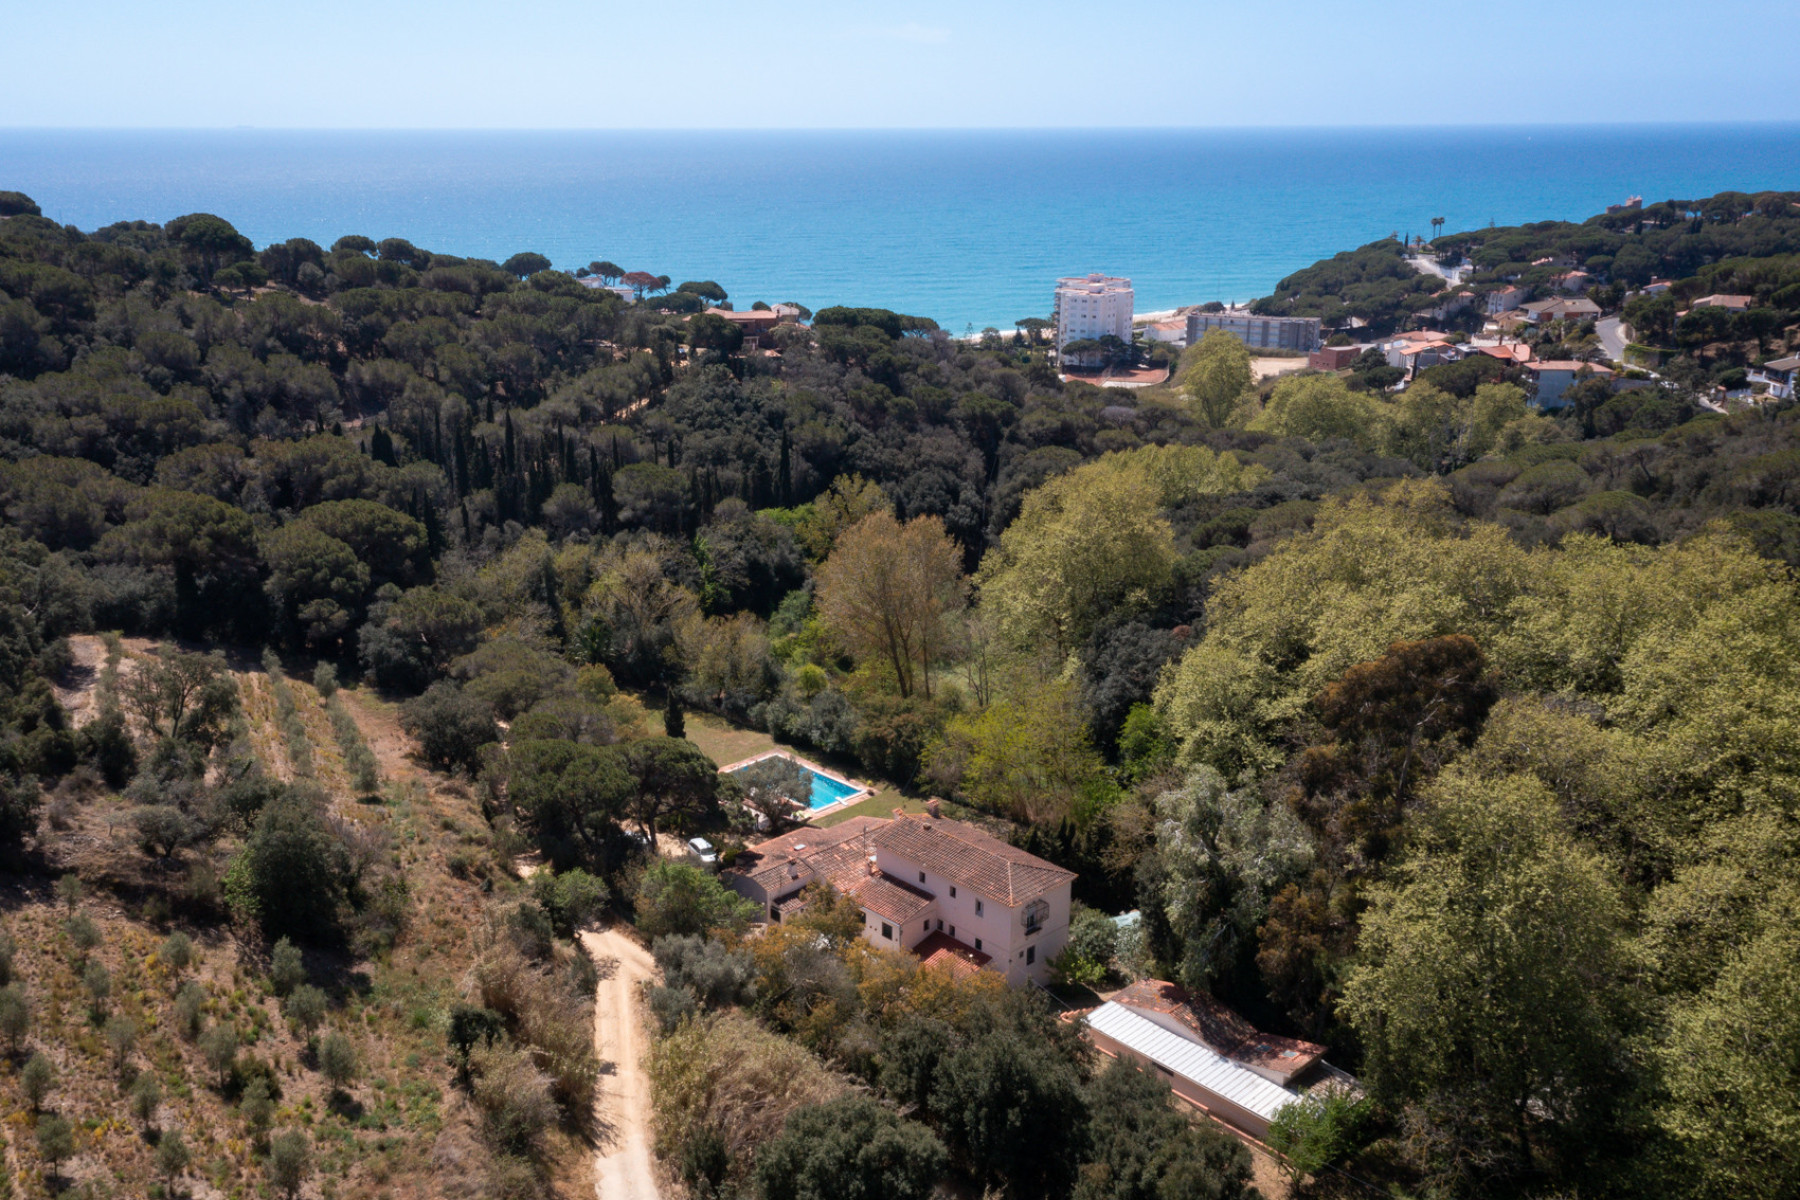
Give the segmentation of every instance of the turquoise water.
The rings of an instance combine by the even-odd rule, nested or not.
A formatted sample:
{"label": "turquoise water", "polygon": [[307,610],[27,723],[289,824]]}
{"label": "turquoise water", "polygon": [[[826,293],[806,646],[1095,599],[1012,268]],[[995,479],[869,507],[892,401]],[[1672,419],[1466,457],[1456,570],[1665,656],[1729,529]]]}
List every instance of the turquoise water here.
{"label": "turquoise water", "polygon": [[224,215],[258,244],[299,235],[327,244],[346,233],[405,237],[430,250],[495,258],[535,249],[567,269],[601,258],[681,279],[716,279],[742,307],[755,300],[883,306],[934,317],[955,332],[1047,313],[1056,276],[1097,270],[1134,278],[1139,311],[1267,294],[1281,277],[1329,254],[1395,233],[1425,232],[1439,215],[1451,230],[1548,218],[1583,219],[1628,196],[1689,199],[1723,190],[1800,189],[1800,124],[1731,126],[1163,131],[809,132],[361,132],[0,130],[0,188],[29,192],[53,219],[88,229],[123,219],[165,220],[196,209]]}
{"label": "turquoise water", "polygon": [[[840,803],[862,790],[852,785],[844,783],[822,774],[802,762],[795,760],[800,769],[812,777],[812,786],[809,810],[816,811]],[[740,767],[731,773],[738,775],[749,768]]]}

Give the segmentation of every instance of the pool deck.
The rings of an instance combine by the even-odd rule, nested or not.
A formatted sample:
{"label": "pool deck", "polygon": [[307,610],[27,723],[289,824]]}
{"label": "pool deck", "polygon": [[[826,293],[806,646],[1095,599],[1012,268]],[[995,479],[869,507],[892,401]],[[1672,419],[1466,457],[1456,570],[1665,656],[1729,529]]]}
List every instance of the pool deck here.
{"label": "pool deck", "polygon": [[719,773],[728,774],[768,758],[779,757],[788,759],[816,775],[852,789],[850,794],[830,804],[809,809],[801,821],[809,822],[826,815],[836,813],[871,798],[875,793],[875,788],[868,784],[850,778],[790,751],[773,748],[719,767]]}

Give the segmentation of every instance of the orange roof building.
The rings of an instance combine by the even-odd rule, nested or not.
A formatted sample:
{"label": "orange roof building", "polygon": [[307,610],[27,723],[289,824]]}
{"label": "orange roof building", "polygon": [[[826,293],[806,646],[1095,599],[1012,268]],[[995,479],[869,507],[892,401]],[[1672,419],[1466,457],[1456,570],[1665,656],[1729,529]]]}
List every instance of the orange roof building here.
{"label": "orange roof building", "polygon": [[864,911],[865,937],[879,947],[914,952],[928,965],[958,972],[991,968],[1015,984],[1048,980],[1049,963],[1066,945],[1074,873],[1022,850],[972,824],[940,817],[935,801],[926,816],[896,812],[891,819],[857,817],[829,829],[802,828],[745,849],[721,877],[731,888],[760,905],[771,922],[790,917],[805,903],[800,894],[808,885],[821,884],[854,898]]}

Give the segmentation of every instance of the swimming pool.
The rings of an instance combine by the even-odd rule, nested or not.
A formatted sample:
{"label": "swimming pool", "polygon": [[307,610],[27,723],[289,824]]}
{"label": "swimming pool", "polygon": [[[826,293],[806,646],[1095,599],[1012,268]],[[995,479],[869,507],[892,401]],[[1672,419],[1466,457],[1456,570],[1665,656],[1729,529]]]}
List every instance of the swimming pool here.
{"label": "swimming pool", "polygon": [[722,768],[726,774],[738,774],[766,758],[781,757],[792,761],[811,777],[811,794],[808,809],[813,814],[871,795],[870,789],[826,770],[822,767],[793,755],[777,751],[759,755],[751,759]]}

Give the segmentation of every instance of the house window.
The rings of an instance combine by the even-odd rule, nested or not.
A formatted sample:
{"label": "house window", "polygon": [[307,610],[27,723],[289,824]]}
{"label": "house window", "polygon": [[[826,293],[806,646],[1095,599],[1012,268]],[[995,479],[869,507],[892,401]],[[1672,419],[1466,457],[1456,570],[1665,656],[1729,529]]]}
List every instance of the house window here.
{"label": "house window", "polygon": [[882,937],[887,940],[892,940],[893,936],[893,930],[891,925],[887,922],[883,922],[882,927]]}
{"label": "house window", "polygon": [[981,951],[983,946],[982,939],[978,938],[975,941],[975,948],[978,952]]}
{"label": "house window", "polygon": [[942,931],[944,927],[943,919],[937,919],[936,924],[936,928],[938,931]]}
{"label": "house window", "polygon": [[949,889],[949,894],[951,898],[956,898],[957,894],[957,889],[953,884]]}
{"label": "house window", "polygon": [[1035,946],[1029,946],[1026,951],[1025,958],[1028,965],[1035,963]]}
{"label": "house window", "polygon": [[978,917],[981,917],[984,913],[984,904],[982,899],[977,898],[975,904],[975,912]]}
{"label": "house window", "polygon": [[956,936],[956,926],[951,925],[948,930],[948,935],[953,938]]}
{"label": "house window", "polygon": [[923,870],[918,873],[918,881],[923,885],[926,881],[926,874]]}

